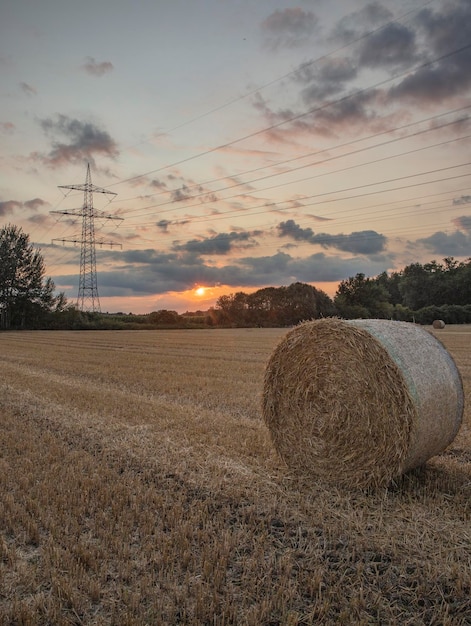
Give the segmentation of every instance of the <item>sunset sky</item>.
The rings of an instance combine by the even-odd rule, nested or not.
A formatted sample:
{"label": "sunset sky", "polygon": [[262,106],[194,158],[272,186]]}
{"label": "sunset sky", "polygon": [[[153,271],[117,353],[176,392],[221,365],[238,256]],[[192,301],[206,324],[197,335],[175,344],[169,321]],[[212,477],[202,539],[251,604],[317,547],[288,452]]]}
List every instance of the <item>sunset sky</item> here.
{"label": "sunset sky", "polygon": [[369,276],[451,256],[463,261],[471,256],[471,2],[467,0],[391,0],[379,2],[348,0],[83,0],[3,0],[0,9],[0,225],[20,225],[45,257],[46,273],[73,304],[77,297],[81,246],[52,240],[81,238],[81,221],[59,212],[82,207],[83,194],[58,187],[84,184],[88,162],[94,184],[116,194],[95,194],[95,212],[123,219],[96,219],[97,256],[98,286],[102,311],[144,313],[161,309],[188,310],[207,309],[221,295],[302,281],[334,295],[339,281],[361,272]]}

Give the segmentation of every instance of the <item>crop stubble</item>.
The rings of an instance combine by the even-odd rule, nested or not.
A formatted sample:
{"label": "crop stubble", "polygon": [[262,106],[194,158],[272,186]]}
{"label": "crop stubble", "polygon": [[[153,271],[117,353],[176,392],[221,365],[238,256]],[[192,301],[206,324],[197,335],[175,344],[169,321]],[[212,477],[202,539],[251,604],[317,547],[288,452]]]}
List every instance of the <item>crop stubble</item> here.
{"label": "crop stubble", "polygon": [[[467,401],[462,429],[449,449],[391,487],[373,492],[343,490],[292,476],[275,454],[259,413],[264,365],[284,330],[251,329],[243,330],[0,333],[0,500],[0,623],[35,624],[290,624],[333,623],[471,624],[470,581],[471,414]],[[450,326],[434,332],[452,353],[463,377],[466,401],[471,393],[471,327]]]}

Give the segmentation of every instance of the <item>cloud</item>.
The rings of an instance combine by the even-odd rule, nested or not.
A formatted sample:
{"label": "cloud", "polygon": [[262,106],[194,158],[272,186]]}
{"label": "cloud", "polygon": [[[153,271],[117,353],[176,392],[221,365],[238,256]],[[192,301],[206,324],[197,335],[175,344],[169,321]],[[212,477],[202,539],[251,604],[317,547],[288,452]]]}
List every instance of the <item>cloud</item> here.
{"label": "cloud", "polygon": [[98,77],[110,72],[113,71],[114,67],[112,63],[108,61],[98,62],[92,57],[87,57],[86,62],[81,67],[89,74]]}
{"label": "cloud", "polygon": [[168,232],[168,228],[171,223],[171,221],[163,219],[156,223],[156,226],[163,232]]}
{"label": "cloud", "polygon": [[246,232],[233,232],[227,233],[220,233],[211,237],[191,240],[183,244],[174,244],[174,250],[181,250],[192,254],[203,255],[223,255],[227,254],[236,247],[241,248],[248,248],[257,245],[253,237],[261,233],[260,231]]}
{"label": "cloud", "polygon": [[378,95],[375,90],[368,90],[370,91],[353,94],[349,97],[345,97],[336,103],[319,111],[313,116],[310,129],[325,134],[327,128],[330,134],[342,132],[346,132],[350,133],[358,128],[364,129],[367,124],[378,120],[378,113],[374,107]]}
{"label": "cloud", "polygon": [[[219,153],[223,153],[232,156],[246,158],[257,158],[264,159],[267,163],[271,163],[273,159],[277,159],[279,156],[278,152],[273,151],[262,148],[248,147],[242,146],[226,145],[217,150]],[[252,99],[254,108],[257,108],[257,103],[261,94],[257,92]],[[233,175],[226,175],[228,181],[232,180],[238,184],[246,184],[244,183],[237,182],[237,177]]]}
{"label": "cloud", "polygon": [[332,221],[333,218],[318,216],[313,214],[305,213],[306,217],[309,217],[315,220],[316,221],[323,222],[328,221]]}
{"label": "cloud", "polygon": [[427,38],[427,42],[431,47],[434,54],[442,55],[459,48],[469,45],[471,37],[471,6],[468,0],[459,0],[455,2],[444,3],[441,11],[434,11],[428,8],[422,9],[418,14],[416,20],[417,25]]}
{"label": "cloud", "polygon": [[405,65],[410,65],[418,59],[417,49],[415,35],[414,31],[399,23],[391,23],[379,31],[372,34],[361,42],[358,53],[358,61],[361,66],[370,68],[385,67],[395,67]]}
{"label": "cloud", "polygon": [[[370,276],[375,276],[393,266],[390,258],[369,259],[355,255],[344,258],[317,253],[305,258],[294,257],[284,252],[278,252],[272,256],[254,257],[245,257],[224,265],[214,265],[206,262],[197,254],[179,251],[164,253],[153,249],[116,251],[100,249],[96,251],[99,262],[112,261],[116,266],[115,270],[99,272],[100,297],[160,294],[170,291],[183,291],[193,288],[194,284],[215,285],[226,285],[230,287],[254,287],[287,285],[297,281],[309,283],[341,281],[360,272]],[[77,285],[77,276],[54,276],[55,285]]]}
{"label": "cloud", "polygon": [[264,275],[264,281],[272,282],[274,275],[287,275],[289,265],[293,258],[285,252],[279,252],[271,256],[255,257],[248,257],[241,260],[241,264],[251,269],[257,276]]}
{"label": "cloud", "polygon": [[0,129],[2,133],[7,134],[12,134],[14,131],[16,127],[14,126],[16,125],[11,122],[0,122]]}
{"label": "cloud", "polygon": [[448,58],[433,66],[423,67],[405,78],[397,85],[390,89],[388,94],[390,98],[416,104],[436,104],[441,103],[452,97],[465,92],[471,84],[471,76],[467,70],[471,61],[471,53],[460,53],[466,60],[466,69],[459,63],[453,63]]}
{"label": "cloud", "polygon": [[[471,233],[471,216],[462,216],[456,218],[452,220],[452,222],[456,227],[459,230],[466,232]],[[470,197],[470,201],[471,203],[471,199]]]}
{"label": "cloud", "polygon": [[456,206],[456,205],[460,205],[467,204],[471,203],[471,196],[469,195],[462,195],[462,196],[458,198],[454,198],[452,204]]}
{"label": "cloud", "polygon": [[361,257],[351,257],[347,258],[335,257],[329,257],[321,253],[317,253],[306,258],[294,259],[290,264],[291,271],[298,281],[305,282],[313,282],[317,281],[328,282],[333,282],[342,280],[348,277],[354,276],[358,273],[363,273],[368,276],[374,276],[388,269],[391,265],[391,259],[386,258],[375,261]]}
{"label": "cloud", "polygon": [[[0,202],[0,217],[4,217],[12,214],[16,212],[19,213],[19,210],[26,208],[35,211],[40,207],[49,204],[38,197],[33,199],[25,202],[21,202],[14,200]],[[21,216],[28,222],[37,225],[42,225],[49,220],[49,215],[45,215],[37,213],[27,216],[24,215],[25,211],[21,210]]]}
{"label": "cloud", "polygon": [[[39,121],[43,130],[47,135],[52,137],[52,148],[48,155],[33,154],[33,156],[42,160],[49,166],[59,166],[69,163],[75,163],[87,160],[94,164],[94,155],[98,155],[113,158],[118,155],[117,145],[110,135],[104,130],[98,127],[95,123],[71,118],[65,115],[60,114],[54,119],[48,118]],[[59,134],[66,138],[66,142],[60,142],[54,138]]]}
{"label": "cloud", "polygon": [[[278,143],[293,144],[297,138],[305,140],[307,133],[327,137],[348,133],[350,135],[359,129],[364,133],[369,123],[379,123],[379,111],[376,106],[381,95],[379,91],[373,89],[348,93],[343,92],[337,100],[320,103],[316,106],[317,98],[326,95],[330,88],[327,83],[321,83],[304,87],[301,91],[300,96],[310,109],[301,114],[294,109],[272,110],[268,104],[259,96],[255,106],[264,116],[269,125],[283,125],[264,133],[267,140]],[[308,102],[309,98],[314,101]]]}
{"label": "cloud", "polygon": [[369,32],[373,28],[385,23],[393,17],[392,13],[382,5],[376,2],[371,2],[358,11],[352,13],[341,18],[335,26],[330,36],[333,41],[343,44],[346,44],[359,38]]}
{"label": "cloud", "polygon": [[28,217],[27,220],[28,222],[38,226],[42,226],[50,222],[50,216],[48,215],[40,214],[36,214]]}
{"label": "cloud", "polygon": [[417,28],[424,42],[424,50],[423,55],[426,60],[444,56],[441,60],[433,64],[420,67],[389,90],[389,95],[394,98],[409,102],[426,104],[431,103],[441,103],[454,96],[465,93],[471,85],[471,73],[469,69],[471,62],[471,50],[468,45],[471,40],[471,4],[467,1],[445,4],[442,10],[435,12],[427,8],[419,12],[416,21]]}
{"label": "cloud", "polygon": [[20,82],[19,84],[22,91],[28,96],[37,95],[37,90],[32,86],[25,82]]}
{"label": "cloud", "polygon": [[[274,144],[292,144],[308,133],[326,137],[340,136],[340,134],[383,130],[389,118],[391,123],[411,114],[410,104],[426,107],[468,94],[471,86],[471,47],[454,53],[458,48],[466,48],[471,40],[471,3],[466,0],[444,3],[438,10],[424,9],[404,25],[392,20],[392,13],[377,2],[370,3],[361,10],[342,18],[334,27],[331,38],[343,46],[356,40],[347,53],[303,63],[291,78],[299,87],[299,102],[277,110],[258,94],[251,102],[272,129],[265,134],[266,139]],[[383,70],[376,80],[402,72],[408,68],[412,68],[408,75],[400,75],[389,85],[365,88],[365,82],[358,82],[368,72],[368,85],[374,80],[371,71]],[[444,56],[440,61],[432,60]]]}
{"label": "cloud", "polygon": [[262,95],[258,91],[252,100],[252,104],[255,109],[264,116],[269,124],[275,124],[281,122],[289,121],[295,114],[291,109],[286,109],[275,111],[270,107],[268,103]]}
{"label": "cloud", "polygon": [[304,102],[309,104],[315,101],[324,99],[342,91],[344,89],[345,83],[356,78],[358,74],[358,70],[352,59],[345,57],[337,57],[333,58],[328,58],[315,65],[309,64],[302,65],[299,70],[295,73],[294,78],[296,81],[306,85],[301,92],[301,96]]}
{"label": "cloud", "polygon": [[39,198],[34,198],[34,199],[24,202],[24,206],[35,211],[40,207],[49,204],[43,200]]}
{"label": "cloud", "polygon": [[[109,272],[100,272],[100,296],[115,296],[160,294],[170,291],[184,291],[193,287],[195,283],[213,285],[219,282],[220,273],[219,269],[205,264],[198,256],[178,253],[164,253],[151,249],[146,250],[133,250],[122,252],[96,251],[101,258],[109,258],[118,263],[117,269]],[[69,276],[54,280],[59,285],[59,280],[71,280]],[[236,270],[241,280],[243,272],[240,268]]]}
{"label": "cloud", "polygon": [[166,190],[167,186],[168,185],[164,182],[158,179],[155,178],[151,180],[149,184],[150,186],[161,190]]}
{"label": "cloud", "polygon": [[173,220],[162,219],[155,223],[155,226],[163,233],[169,233],[169,226],[184,226],[192,221],[188,219]]}
{"label": "cloud", "polygon": [[417,242],[423,245],[433,253],[445,256],[458,256],[470,257],[471,242],[471,232],[467,228],[468,232],[464,233],[458,230],[450,234],[440,231],[436,232],[428,238],[418,239]]}
{"label": "cloud", "polygon": [[266,18],[261,25],[262,33],[265,39],[265,45],[272,50],[277,50],[281,48],[293,48],[302,45],[316,31],[318,24],[318,18],[313,12],[304,10],[298,7],[295,7],[282,10],[277,10]]}
{"label": "cloud", "polygon": [[181,188],[176,189],[172,191],[172,201],[175,202],[180,202],[188,200],[192,198],[192,196],[190,192],[189,187],[184,184],[183,184]]}
{"label": "cloud", "polygon": [[369,230],[354,232],[348,235],[341,234],[337,235],[332,235],[324,233],[316,233],[310,228],[302,228],[293,220],[287,220],[286,222],[282,222],[277,226],[280,237],[288,237],[296,241],[305,241],[314,245],[319,245],[324,248],[335,248],[342,251],[365,255],[375,255],[385,250],[387,240],[385,236],[374,231]]}
{"label": "cloud", "polygon": [[[177,182],[180,186],[173,189],[169,189],[166,182],[156,179],[151,180],[148,184],[153,187],[161,191],[159,192],[169,194],[169,200],[161,204],[185,202],[191,200],[197,200],[197,202],[203,204],[219,201],[216,193],[205,188],[201,185],[188,178],[185,178],[179,175],[169,174],[166,178],[173,183]],[[150,197],[160,194],[156,193],[146,197]]]}
{"label": "cloud", "polygon": [[295,240],[300,241],[309,241],[314,235],[314,231],[310,228],[302,228],[293,220],[291,219],[280,223],[277,227],[279,232],[279,236],[282,237],[288,236]]}
{"label": "cloud", "polygon": [[391,263],[391,259],[386,258],[375,261],[361,257],[354,257],[344,258],[327,256],[323,253],[314,254],[305,258],[296,258],[284,253],[280,252],[272,256],[241,259],[240,263],[246,269],[243,282],[235,283],[241,285],[259,286],[268,285],[277,286],[298,281],[310,283],[339,281],[360,272],[370,276],[376,275],[388,269]]}
{"label": "cloud", "polygon": [[0,216],[5,216],[9,214],[11,214],[17,209],[22,207],[22,203],[14,200],[10,200],[6,201],[0,201]]}

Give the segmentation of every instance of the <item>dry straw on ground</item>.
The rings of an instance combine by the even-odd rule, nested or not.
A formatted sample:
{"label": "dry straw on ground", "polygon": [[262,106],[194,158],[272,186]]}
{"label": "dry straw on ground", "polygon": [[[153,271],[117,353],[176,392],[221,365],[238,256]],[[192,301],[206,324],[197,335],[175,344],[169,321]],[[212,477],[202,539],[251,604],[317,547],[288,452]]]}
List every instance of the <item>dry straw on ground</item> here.
{"label": "dry straw on ground", "polygon": [[438,319],[433,321],[433,328],[436,329],[444,329],[445,327],[445,322],[442,320],[441,320]]}
{"label": "dry straw on ground", "polygon": [[362,487],[384,485],[407,470],[418,466],[447,447],[457,435],[463,415],[464,393],[460,375],[453,360],[444,347],[432,334],[413,324],[383,320],[355,320],[323,319],[302,324],[291,331],[281,340],[271,356],[265,372],[263,400],[263,413],[277,451],[291,469],[301,473],[334,481],[339,484]]}

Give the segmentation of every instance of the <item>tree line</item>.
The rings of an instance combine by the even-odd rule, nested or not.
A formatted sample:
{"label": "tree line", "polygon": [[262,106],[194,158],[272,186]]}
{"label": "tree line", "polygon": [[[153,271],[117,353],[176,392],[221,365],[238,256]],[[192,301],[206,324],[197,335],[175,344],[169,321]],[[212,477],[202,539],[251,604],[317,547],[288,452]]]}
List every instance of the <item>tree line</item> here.
{"label": "tree line", "polygon": [[239,292],[219,297],[214,308],[204,312],[179,314],[175,311],[159,310],[146,315],[85,313],[68,303],[63,292],[56,295],[54,282],[45,276],[45,264],[40,251],[35,249],[22,229],[9,224],[0,229],[0,329],[40,329],[203,328],[208,327],[268,327],[291,326],[305,320],[336,316],[347,319],[362,318],[382,318],[431,324],[436,318],[450,324],[471,322],[471,257],[461,263],[449,256],[440,263],[434,260],[426,264],[414,263],[397,272],[384,272],[375,277],[367,277],[362,272],[340,282],[333,298],[309,284],[296,282],[287,286],[262,288],[252,293]]}
{"label": "tree line", "polygon": [[435,319],[441,319],[447,323],[471,323],[471,257],[460,263],[452,257],[447,257],[440,263],[434,260],[426,264],[414,263],[407,266],[401,271],[388,274],[384,272],[373,278],[369,278],[360,273],[340,283],[334,298],[334,303],[341,317],[350,318],[386,318],[417,322],[421,324],[430,324]]}
{"label": "tree line", "polygon": [[278,326],[293,325],[305,320],[331,316],[337,316],[345,319],[366,318],[390,319],[415,322],[421,324],[430,324],[436,319],[441,319],[446,323],[471,323],[471,257],[460,263],[452,257],[446,257],[441,264],[434,260],[426,264],[414,263],[397,272],[390,273],[384,272],[375,277],[367,277],[362,272],[340,282],[337,291],[332,299],[322,291],[303,283],[294,283],[287,287],[265,288],[250,294],[240,292],[218,298],[215,311],[217,325],[243,325]]}

